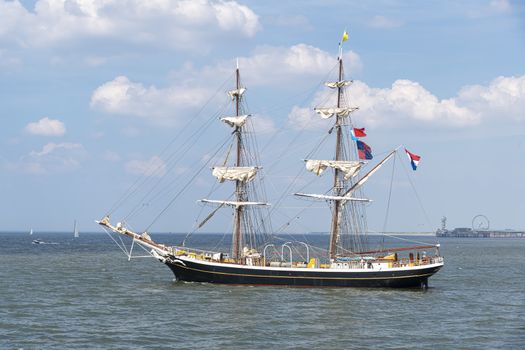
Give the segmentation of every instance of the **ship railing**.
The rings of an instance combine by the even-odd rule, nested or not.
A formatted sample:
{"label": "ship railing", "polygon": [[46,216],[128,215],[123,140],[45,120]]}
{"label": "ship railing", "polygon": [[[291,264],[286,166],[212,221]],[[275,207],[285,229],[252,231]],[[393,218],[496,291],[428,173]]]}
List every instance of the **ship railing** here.
{"label": "ship railing", "polygon": [[419,259],[416,259],[402,258],[396,261],[393,261],[391,267],[398,267],[417,266],[421,266],[434,264],[443,262],[443,257],[439,256],[434,256],[430,257],[426,256],[428,257],[423,257]]}
{"label": "ship railing", "polygon": [[170,254],[177,256],[183,255],[200,260],[220,260],[225,254],[219,252],[199,249],[180,246],[171,246],[166,248]]}
{"label": "ship railing", "polygon": [[404,257],[396,260],[386,259],[376,259],[372,258],[357,260],[358,259],[346,260],[336,260],[330,265],[319,266],[321,267],[339,268],[362,269],[375,269],[379,267],[384,268],[392,268],[409,267],[430,265],[443,262],[443,258],[440,256],[434,256],[430,257],[426,256],[419,259],[412,259]]}

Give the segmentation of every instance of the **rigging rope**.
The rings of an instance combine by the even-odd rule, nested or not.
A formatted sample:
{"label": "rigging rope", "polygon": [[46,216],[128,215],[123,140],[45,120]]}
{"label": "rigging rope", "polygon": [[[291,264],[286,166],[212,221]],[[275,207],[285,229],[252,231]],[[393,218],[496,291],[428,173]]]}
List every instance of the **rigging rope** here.
{"label": "rigging rope", "polygon": [[408,180],[413,190],[419,205],[424,215],[428,225],[431,227],[431,223],[426,211],[423,205],[415,186],[412,181],[405,165],[403,161],[402,163],[401,161],[402,167],[404,170]]}
{"label": "rigging rope", "polygon": [[[384,231],[385,233],[388,220],[392,193],[394,176],[396,161],[397,157],[394,157],[393,162],[391,175],[390,182],[388,197],[386,210],[385,217],[383,225],[383,233]],[[382,249],[384,246],[384,235],[381,246]]]}
{"label": "rigging rope", "polygon": [[[161,159],[164,154],[172,145],[186,130],[199,116],[207,106],[224,87],[228,81],[230,81],[233,74],[229,74],[231,75],[227,78],[214,93],[203,105],[192,118],[189,118],[188,122],[184,126],[168,143],[161,152],[160,155]],[[115,203],[110,209],[107,213],[108,216],[111,215],[127,200],[141,187],[148,178],[146,174],[141,175],[143,176],[138,177],[135,181]],[[158,170],[162,167],[160,163],[154,171],[155,174]]]}
{"label": "rigging rope", "polygon": [[169,202],[153,220],[147,227],[145,231],[148,231],[153,224],[160,218],[175,201],[180,195],[186,191],[189,186],[197,177],[202,171],[211,161],[218,153],[230,139],[230,135],[228,135],[228,137],[224,143],[219,147],[218,147],[216,152],[204,163],[194,176],[193,175],[190,179],[179,192],[175,195],[173,199],[169,201]]}
{"label": "rigging rope", "polygon": [[[143,204],[150,195],[157,189],[164,179],[163,177],[157,179],[155,183],[138,202],[134,208],[125,216],[124,220],[127,220],[136,215],[137,215],[138,211],[143,208]],[[198,133],[194,132],[190,137],[186,139],[178,150],[168,157],[167,161],[169,164],[172,160],[175,154],[179,153],[186,154],[197,142],[203,134],[202,132],[191,144],[188,144],[191,139]],[[153,201],[157,199],[161,195],[168,192],[161,189],[148,200]],[[171,172],[179,162],[182,159],[176,159],[168,168],[167,172]],[[214,119],[209,119],[202,130],[199,130],[199,132],[207,130],[212,123],[210,122]],[[166,186],[171,186],[177,179],[177,177]],[[185,146],[187,147],[185,149],[181,148]]]}
{"label": "rigging rope", "polygon": [[198,225],[197,229],[199,229],[207,223],[215,214],[215,213],[225,205],[225,203],[222,203],[214,210],[208,214],[208,216]]}

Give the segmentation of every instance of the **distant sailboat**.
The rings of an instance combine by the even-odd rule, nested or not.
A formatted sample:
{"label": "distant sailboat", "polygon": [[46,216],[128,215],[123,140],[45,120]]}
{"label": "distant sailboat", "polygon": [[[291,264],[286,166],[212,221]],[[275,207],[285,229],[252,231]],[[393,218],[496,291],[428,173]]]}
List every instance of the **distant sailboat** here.
{"label": "distant sailboat", "polygon": [[33,235],[33,229],[31,228],[29,232],[29,235]]}
{"label": "distant sailboat", "polygon": [[74,238],[78,238],[79,236],[79,232],[77,226],[77,222],[75,219],[74,224]]}

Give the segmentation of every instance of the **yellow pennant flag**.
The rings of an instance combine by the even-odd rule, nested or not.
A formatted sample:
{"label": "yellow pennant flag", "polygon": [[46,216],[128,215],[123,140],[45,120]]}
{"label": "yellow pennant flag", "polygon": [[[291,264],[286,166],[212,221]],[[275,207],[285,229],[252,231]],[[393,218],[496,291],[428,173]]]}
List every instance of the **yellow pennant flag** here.
{"label": "yellow pennant flag", "polygon": [[342,42],[344,42],[348,40],[348,34],[346,30],[343,32],[342,38]]}

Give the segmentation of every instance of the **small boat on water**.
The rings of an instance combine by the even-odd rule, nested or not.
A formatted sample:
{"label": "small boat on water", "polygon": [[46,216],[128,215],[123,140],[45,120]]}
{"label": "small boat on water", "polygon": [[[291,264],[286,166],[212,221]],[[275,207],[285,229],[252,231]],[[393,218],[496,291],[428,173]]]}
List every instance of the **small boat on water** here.
{"label": "small boat on water", "polygon": [[73,231],[74,235],[74,238],[78,238],[79,237],[79,233],[77,225],[77,221],[75,219],[74,223],[74,227]]}
{"label": "small boat on water", "polygon": [[[327,158],[305,159],[306,169],[319,177],[327,168],[332,172],[330,192],[322,194],[294,193],[298,197],[327,202],[331,212],[329,243],[324,256],[310,256],[309,244],[303,242],[307,253],[307,259],[293,260],[291,242],[282,245],[280,257],[267,252],[276,250],[265,229],[265,216],[259,213],[269,205],[264,199],[254,180],[262,167],[257,162],[259,158],[252,148],[255,143],[246,138],[253,137],[248,128],[251,118],[243,103],[246,88],[241,83],[239,66],[235,71],[235,86],[228,94],[233,103],[234,115],[219,118],[231,130],[231,145],[221,164],[212,168],[212,174],[221,183],[228,181],[234,185],[231,197],[226,199],[200,199],[203,204],[217,206],[201,223],[200,228],[220,209],[231,208],[233,216],[233,226],[231,250],[226,252],[201,250],[188,247],[184,242],[179,246],[168,246],[155,242],[146,231],[139,233],[132,230],[123,223],[112,224],[108,215],[97,221],[108,233],[112,232],[132,239],[132,244],[137,244],[149,251],[152,256],[168,266],[179,281],[248,285],[271,285],[317,287],[427,287],[428,278],[441,269],[444,263],[439,251],[439,244],[427,244],[404,247],[382,247],[378,249],[368,249],[362,233],[367,231],[365,205],[371,201],[363,197],[362,189],[365,182],[396,154],[398,148],[392,151],[368,171],[360,174],[372,157],[370,147],[358,139],[364,134],[364,129],[356,128],[350,115],[359,108],[348,105],[344,90],[353,82],[345,79],[344,73],[342,49],[340,49],[336,80],[324,84],[336,93],[336,105],[314,109],[326,123],[327,137],[333,138],[333,154]],[[407,152],[412,162],[417,162],[419,157]],[[289,260],[285,260],[285,248],[288,253]]]}
{"label": "small boat on water", "polygon": [[45,244],[45,242],[39,239],[36,239],[32,241],[32,244]]}

